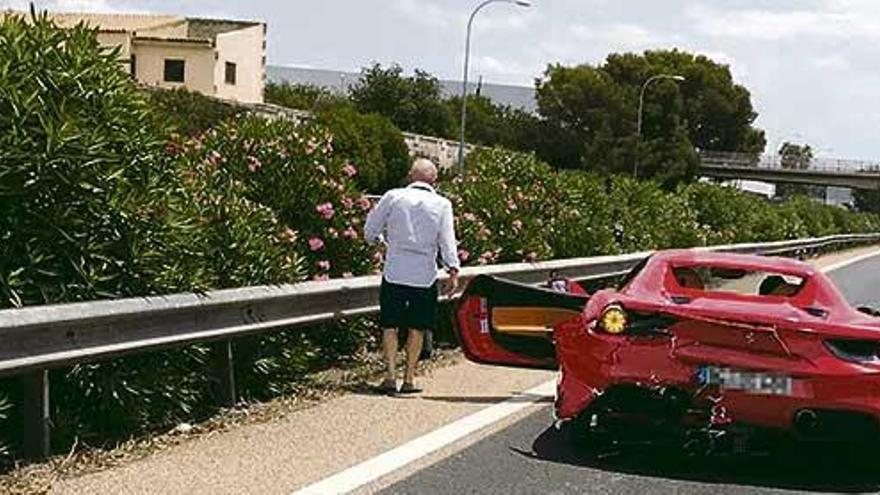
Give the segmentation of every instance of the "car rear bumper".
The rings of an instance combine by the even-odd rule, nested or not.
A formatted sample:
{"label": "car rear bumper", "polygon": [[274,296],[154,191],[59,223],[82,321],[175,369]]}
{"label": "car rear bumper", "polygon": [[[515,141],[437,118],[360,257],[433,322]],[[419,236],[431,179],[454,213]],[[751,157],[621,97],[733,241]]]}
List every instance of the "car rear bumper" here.
{"label": "car rear bumper", "polygon": [[671,389],[687,395],[691,410],[700,413],[704,426],[719,427],[734,423],[789,431],[800,439],[817,441],[858,440],[880,436],[880,374],[860,374],[848,376],[822,376],[794,377],[790,394],[751,393],[737,390],[721,390],[716,386],[701,386],[696,382],[697,367],[676,364],[667,376],[652,374],[648,376],[636,376],[628,372],[620,372],[613,366],[605,366],[605,374],[595,373],[586,376],[566,371],[564,365],[557,387],[556,414],[559,419],[572,419],[588,409],[598,399],[616,387],[637,387],[648,389],[659,400],[664,400]]}

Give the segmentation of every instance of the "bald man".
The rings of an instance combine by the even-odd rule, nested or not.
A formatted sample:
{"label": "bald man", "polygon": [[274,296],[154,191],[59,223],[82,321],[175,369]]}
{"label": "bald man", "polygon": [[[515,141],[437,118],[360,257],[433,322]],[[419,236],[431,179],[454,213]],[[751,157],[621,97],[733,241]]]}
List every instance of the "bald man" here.
{"label": "bald man", "polygon": [[385,242],[387,251],[380,294],[380,322],[383,329],[383,348],[386,365],[386,376],[381,386],[388,393],[398,393],[396,371],[398,331],[408,331],[406,349],[406,367],[399,393],[416,393],[420,391],[414,384],[414,374],[423,343],[424,332],[436,330],[438,297],[438,257],[450,275],[445,292],[451,294],[457,288],[460,263],[457,254],[457,246],[453,225],[453,209],[450,201],[436,193],[435,188],[438,172],[434,163],[426,159],[417,159],[410,169],[408,186],[388,191],[368,215],[365,227],[365,238],[372,243]]}

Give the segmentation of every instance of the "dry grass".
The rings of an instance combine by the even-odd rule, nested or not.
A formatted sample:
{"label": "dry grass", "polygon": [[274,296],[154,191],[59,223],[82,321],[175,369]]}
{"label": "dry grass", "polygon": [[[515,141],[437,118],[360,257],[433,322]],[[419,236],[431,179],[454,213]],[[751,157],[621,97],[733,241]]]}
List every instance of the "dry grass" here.
{"label": "dry grass", "polygon": [[[55,456],[41,463],[17,464],[0,478],[0,493],[18,495],[48,493],[54,484],[60,480],[121,466],[199,438],[213,436],[246,425],[271,422],[350,391],[366,388],[369,383],[380,380],[382,369],[381,359],[375,354],[368,354],[358,364],[343,368],[335,368],[310,375],[293,392],[266,402],[241,404],[234,408],[221,410],[207,421],[195,424],[183,423],[168,431],[139,436],[118,444],[112,448],[95,448],[75,442],[68,454]],[[462,358],[458,350],[438,350],[431,362],[424,362],[420,365],[419,374],[454,364]]]}

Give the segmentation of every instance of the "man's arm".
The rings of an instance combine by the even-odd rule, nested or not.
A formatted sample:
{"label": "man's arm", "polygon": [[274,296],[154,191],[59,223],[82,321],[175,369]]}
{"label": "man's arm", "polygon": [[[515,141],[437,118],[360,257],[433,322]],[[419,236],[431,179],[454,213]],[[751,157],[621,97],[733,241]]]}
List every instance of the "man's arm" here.
{"label": "man's arm", "polygon": [[457,245],[454,229],[454,218],[451,204],[447,203],[442,214],[439,237],[439,246],[442,263],[449,273],[449,283],[445,291],[449,295],[455,292],[458,284],[458,275],[460,267],[460,261],[458,256]]}
{"label": "man's arm", "polygon": [[385,193],[381,198],[377,205],[371,210],[367,216],[364,229],[365,233],[365,239],[368,243],[375,244],[380,242],[384,242],[384,232],[386,228],[388,217],[390,213],[391,201],[390,193]]}

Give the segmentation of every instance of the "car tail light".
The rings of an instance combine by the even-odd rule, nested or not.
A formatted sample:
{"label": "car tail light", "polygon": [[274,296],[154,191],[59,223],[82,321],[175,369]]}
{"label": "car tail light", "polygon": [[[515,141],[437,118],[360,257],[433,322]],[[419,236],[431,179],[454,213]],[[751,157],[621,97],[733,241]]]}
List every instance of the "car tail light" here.
{"label": "car tail light", "polygon": [[837,339],[835,340],[828,340],[824,343],[834,355],[843,360],[863,364],[880,364],[880,342],[876,341],[860,340],[851,340]]}
{"label": "car tail light", "polygon": [[599,320],[599,326],[604,332],[616,335],[625,332],[628,326],[628,317],[626,312],[623,307],[617,304],[612,304],[605,308]]}

